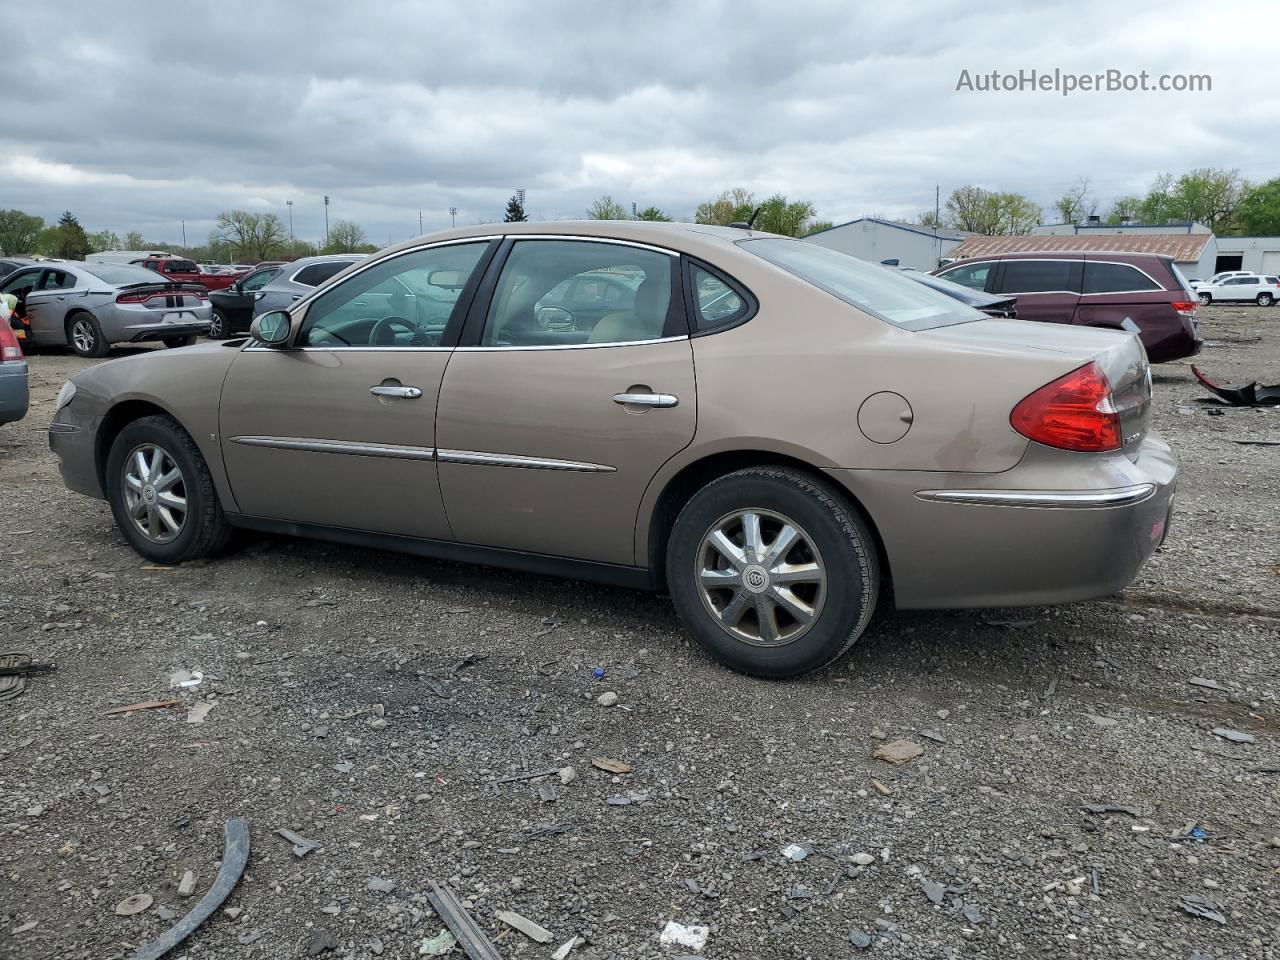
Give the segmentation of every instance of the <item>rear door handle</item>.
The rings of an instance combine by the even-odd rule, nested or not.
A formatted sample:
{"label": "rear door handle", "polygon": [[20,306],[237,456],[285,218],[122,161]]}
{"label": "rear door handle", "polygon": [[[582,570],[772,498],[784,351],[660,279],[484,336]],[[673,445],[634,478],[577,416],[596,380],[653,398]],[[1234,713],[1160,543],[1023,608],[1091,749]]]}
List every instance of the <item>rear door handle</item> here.
{"label": "rear door handle", "polygon": [[666,394],[636,393],[620,393],[613,396],[613,401],[618,404],[625,405],[656,407],[664,408],[677,406],[679,401],[677,396]]}
{"label": "rear door handle", "polygon": [[412,386],[390,385],[377,385],[370,388],[370,393],[375,396],[408,399],[419,399],[422,395],[422,389]]}

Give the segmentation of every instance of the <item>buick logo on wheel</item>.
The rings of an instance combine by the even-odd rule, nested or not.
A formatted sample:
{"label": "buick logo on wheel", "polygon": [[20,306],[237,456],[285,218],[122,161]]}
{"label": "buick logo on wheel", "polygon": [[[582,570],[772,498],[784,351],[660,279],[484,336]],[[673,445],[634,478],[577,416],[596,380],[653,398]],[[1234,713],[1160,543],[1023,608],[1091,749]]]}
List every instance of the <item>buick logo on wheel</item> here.
{"label": "buick logo on wheel", "polygon": [[748,590],[754,593],[760,593],[766,590],[770,584],[770,579],[768,573],[763,567],[753,565],[746,568],[743,574],[743,583]]}

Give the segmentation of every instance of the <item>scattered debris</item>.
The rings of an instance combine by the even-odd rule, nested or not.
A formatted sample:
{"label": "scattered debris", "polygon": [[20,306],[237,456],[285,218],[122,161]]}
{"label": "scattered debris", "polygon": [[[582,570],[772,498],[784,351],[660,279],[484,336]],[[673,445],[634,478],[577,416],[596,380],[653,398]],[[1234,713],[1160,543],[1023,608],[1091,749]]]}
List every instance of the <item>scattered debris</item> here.
{"label": "scattered debris", "polygon": [[910,740],[898,739],[879,745],[871,755],[875,758],[893,764],[903,764],[915,759],[923,754],[923,748]]}
{"label": "scattered debris", "polygon": [[240,878],[247,863],[250,845],[250,835],[247,820],[235,817],[224,824],[224,848],[219,869],[213,884],[205,895],[185,917],[159,938],[144,944],[133,954],[131,960],[158,960],[186,938],[218,908],[231,892]]}
{"label": "scattered debris", "polygon": [[597,696],[597,703],[603,707],[612,707],[618,704],[619,698],[616,692],[608,691]]}
{"label": "scattered debris", "polygon": [[1204,688],[1222,691],[1229,691],[1228,687],[1215,680],[1197,676],[1188,679],[1188,684]]}
{"label": "scattered debris", "polygon": [[876,862],[875,856],[865,852],[859,852],[852,857],[853,863],[859,866],[868,866]]}
{"label": "scattered debris", "polygon": [[544,803],[551,803],[557,801],[559,796],[557,787],[551,783],[544,783],[539,785],[538,792],[540,800]]}
{"label": "scattered debris", "polygon": [[529,780],[559,774],[562,768],[553,767],[536,771],[532,771],[509,775],[488,780],[487,783],[502,783]]}
{"label": "scattered debris", "polygon": [[338,942],[334,935],[318,928],[313,928],[304,949],[306,956],[314,956],[337,949]]}
{"label": "scattered debris", "polygon": [[488,659],[488,654],[470,654],[454,665],[450,671],[450,676],[455,676],[462,670],[480,663]]}
{"label": "scattered debris", "polygon": [[985,920],[981,911],[975,904],[969,903],[965,903],[960,911],[968,923],[977,925]]}
{"label": "scattered debris", "polygon": [[1118,725],[1120,721],[1113,718],[1097,715],[1089,714],[1088,717],[1094,725],[1104,727],[1113,727]]}
{"label": "scattered debris", "polygon": [[633,801],[628,795],[615,794],[617,795],[611,795],[606,798],[606,804],[613,806],[623,806],[630,805]]}
{"label": "scattered debris", "polygon": [[392,880],[381,878],[369,878],[366,885],[368,891],[387,894],[393,893],[396,889],[396,883]]}
{"label": "scattered debris", "polygon": [[1084,804],[1081,808],[1083,811],[1094,814],[1121,813],[1135,817],[1141,817],[1140,813],[1136,808],[1127,805],[1107,804]]}
{"label": "scattered debris", "polygon": [[1045,691],[1041,696],[1041,700],[1047,700],[1052,698],[1056,691],[1058,681],[1056,677],[1051,679]]}
{"label": "scattered debris", "polygon": [[1213,729],[1212,733],[1216,736],[1234,743],[1243,744],[1256,743],[1256,736],[1229,728],[1219,727]]}
{"label": "scattered debris", "polygon": [[181,878],[177,890],[178,894],[183,897],[190,897],[195,891],[196,878],[193,871],[187,869]]}
{"label": "scattered debris", "polygon": [[493,943],[465,909],[452,891],[433,883],[431,891],[427,896],[433,908],[456,938],[458,943],[471,960],[502,960]]}
{"label": "scattered debris", "polygon": [[170,688],[193,688],[201,684],[205,676],[199,671],[191,671],[184,669],[178,669],[169,675]]}
{"label": "scattered debris", "polygon": [[870,934],[858,929],[851,929],[849,932],[849,938],[852,945],[861,950],[868,949],[872,943],[872,938]]}
{"label": "scattered debris", "polygon": [[30,654],[16,652],[0,654],[0,701],[11,699],[20,695],[25,689],[27,677],[34,674],[50,673],[56,669],[56,665],[52,663],[39,663],[33,662]]}
{"label": "scattered debris", "polygon": [[789,899],[812,899],[815,895],[814,891],[803,885],[797,884],[790,888],[788,892]]}
{"label": "scattered debris", "polygon": [[1232,442],[1241,445],[1274,446],[1280,446],[1280,439],[1250,439],[1243,438],[1239,439],[1233,439]]}
{"label": "scattered debris", "polygon": [[942,904],[945,893],[945,885],[939,882],[931,880],[926,880],[923,885],[923,889],[926,896],[933,904]]}
{"label": "scattered debris", "polygon": [[1024,629],[1035,625],[1038,621],[1034,619],[1018,619],[996,620],[987,619],[983,621],[986,625],[997,626],[1012,629]]}
{"label": "scattered debris", "polygon": [[238,943],[242,945],[248,945],[257,942],[263,935],[262,931],[255,928],[241,933],[237,939]]}
{"label": "scattered debris", "polygon": [[684,925],[674,921],[668,921],[660,935],[660,943],[664,946],[679,946],[700,952],[706,944],[710,932],[708,927],[697,925]]}
{"label": "scattered debris", "polygon": [[321,844],[286,828],[279,828],[274,832],[292,845],[292,852],[297,858],[302,858],[319,847]]}
{"label": "scattered debris", "polygon": [[1179,897],[1178,906],[1186,913],[1216,922],[1221,925],[1226,925],[1227,921],[1222,911],[1221,905],[1198,895],[1184,895]]}
{"label": "scattered debris", "polygon": [[561,785],[567,785],[573,782],[576,778],[576,772],[573,766],[567,766],[559,769],[558,774]]}
{"label": "scattered debris", "polygon": [[893,791],[890,787],[878,779],[872,778],[870,783],[876,792],[883,796],[887,796],[892,795]]}
{"label": "scattered debris", "polygon": [[186,722],[189,724],[200,724],[204,723],[207,716],[213,708],[217,705],[216,701],[201,701],[191,705],[186,716]]}
{"label": "scattered debris", "polygon": [[553,938],[552,933],[538,924],[522,916],[511,911],[498,911],[496,917],[499,921],[519,931],[538,943],[549,943]]}
{"label": "scattered debris", "polygon": [[919,730],[919,735],[924,738],[944,745],[947,742],[945,736],[939,731],[931,729]]}
{"label": "scattered debris", "polygon": [[423,939],[419,948],[419,956],[439,956],[449,952],[457,944],[457,940],[449,930],[443,928],[433,937]]}
{"label": "scattered debris", "polygon": [[115,907],[115,913],[120,916],[129,916],[137,914],[149,908],[154,902],[152,895],[143,893],[133,895],[119,902]]}
{"label": "scattered debris", "polygon": [[554,951],[551,956],[551,960],[565,960],[573,949],[580,944],[585,942],[584,938],[575,935]]}
{"label": "scattered debris", "polygon": [[793,862],[800,862],[807,858],[812,852],[813,848],[807,845],[797,844],[792,843],[786,846],[781,849],[781,854],[787,859]]}
{"label": "scattered debris", "polygon": [[178,699],[170,700],[153,700],[140,702],[114,708],[106,711],[105,715],[129,714],[136,711],[169,708],[182,705],[183,701]]}
{"label": "scattered debris", "polygon": [[354,763],[350,761],[343,761],[333,765],[333,770],[342,774],[348,774],[354,769]]}
{"label": "scattered debris", "polygon": [[[604,771],[615,774],[624,774],[632,772],[633,768],[631,764],[619,760],[602,757],[593,757],[591,761],[592,766]],[[554,770],[551,772],[558,772]]]}
{"label": "scattered debris", "polygon": [[1280,384],[1272,385],[1260,385],[1255,381],[1239,385],[1231,385],[1218,383],[1205,376],[1196,366],[1192,364],[1191,371],[1200,383],[1227,403],[1236,406],[1259,406],[1280,404]]}

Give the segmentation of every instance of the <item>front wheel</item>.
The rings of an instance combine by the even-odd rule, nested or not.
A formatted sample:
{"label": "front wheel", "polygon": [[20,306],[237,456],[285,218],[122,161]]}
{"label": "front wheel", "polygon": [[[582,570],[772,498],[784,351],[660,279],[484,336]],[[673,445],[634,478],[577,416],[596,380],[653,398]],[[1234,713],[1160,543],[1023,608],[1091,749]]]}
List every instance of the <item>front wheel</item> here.
{"label": "front wheel", "polygon": [[1212,297],[1209,293],[1203,293],[1198,294],[1198,299],[1201,306],[1209,306],[1212,302]]}
{"label": "front wheel", "polygon": [[205,460],[188,433],[171,417],[158,415],[140,418],[126,425],[116,438],[109,453],[107,467],[107,494],[116,522],[134,549],[146,559],[163,564],[181,563],[215,553],[227,543],[230,533]]}
{"label": "front wheel", "polygon": [[826,484],[804,473],[781,467],[743,469],[714,481],[695,494],[677,518],[668,545],[666,573],[670,595],[686,627],[711,656],[733,670],[775,679],[796,676],[821,667],[840,656],[863,632],[875,606],[879,588],[878,557],[872,535],[864,519]]}
{"label": "front wheel", "polygon": [[1259,293],[1256,298],[1256,302],[1258,306],[1271,306],[1274,301],[1273,295],[1269,293]]}
{"label": "front wheel", "polygon": [[110,347],[98,321],[91,313],[78,313],[73,316],[68,323],[67,331],[69,344],[78,356],[90,358],[100,358],[106,356]]}
{"label": "front wheel", "polygon": [[161,340],[166,348],[178,348],[193,345],[197,339],[195,333],[183,336],[166,337]]}

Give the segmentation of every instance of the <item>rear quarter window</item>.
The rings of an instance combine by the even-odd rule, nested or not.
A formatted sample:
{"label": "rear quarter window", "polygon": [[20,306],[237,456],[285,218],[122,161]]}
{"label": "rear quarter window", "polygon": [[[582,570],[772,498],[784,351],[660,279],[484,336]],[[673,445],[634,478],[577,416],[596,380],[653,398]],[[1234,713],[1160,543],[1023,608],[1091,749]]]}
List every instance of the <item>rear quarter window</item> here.
{"label": "rear quarter window", "polygon": [[334,276],[351,264],[347,261],[313,264],[305,267],[293,277],[294,282],[308,286],[317,286]]}
{"label": "rear quarter window", "polygon": [[1126,264],[1102,262],[1086,262],[1084,266],[1083,281],[1083,293],[1087,295],[1093,294],[1161,290],[1160,285],[1134,266]]}

